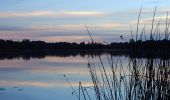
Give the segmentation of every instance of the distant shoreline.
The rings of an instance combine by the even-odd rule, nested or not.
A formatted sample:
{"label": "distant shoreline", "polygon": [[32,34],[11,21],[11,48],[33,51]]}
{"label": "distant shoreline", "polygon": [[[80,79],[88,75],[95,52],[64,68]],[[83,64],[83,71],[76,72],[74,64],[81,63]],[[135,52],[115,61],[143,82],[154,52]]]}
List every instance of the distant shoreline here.
{"label": "distant shoreline", "polygon": [[139,51],[139,50],[143,51],[155,49],[153,50],[170,50],[170,40],[165,40],[167,39],[161,40],[148,40],[144,41],[138,40],[139,41],[121,42],[113,42],[109,43],[101,42],[87,42],[89,43],[82,42],[78,43],[72,42],[52,42],[50,43],[42,41],[31,41],[26,39],[21,41],[5,40],[0,39],[0,52],[3,51],[38,51],[42,50],[46,51],[61,50],[65,51],[70,50],[68,51],[75,50],[79,50],[83,51],[83,50],[87,51],[101,50],[114,50],[112,51],[119,50],[135,50]]}
{"label": "distant shoreline", "polygon": [[110,44],[96,42],[94,43],[87,43],[83,42],[79,43],[59,42],[53,43],[47,43],[43,41],[34,41],[26,40],[20,41],[4,40],[0,40],[0,58],[3,58],[3,56],[7,58],[14,57],[24,57],[28,58],[32,57],[36,57],[53,56],[72,56],[79,55],[83,56],[88,55],[93,55],[108,54],[121,56],[123,55],[131,57],[170,57],[170,40],[164,40],[156,41],[152,40],[131,42],[109,43]]}

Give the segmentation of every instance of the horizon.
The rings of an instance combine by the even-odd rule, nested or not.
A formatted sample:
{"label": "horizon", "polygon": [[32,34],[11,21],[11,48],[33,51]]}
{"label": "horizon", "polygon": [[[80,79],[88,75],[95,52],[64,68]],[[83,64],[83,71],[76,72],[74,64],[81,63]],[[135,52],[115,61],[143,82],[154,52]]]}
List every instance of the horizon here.
{"label": "horizon", "polygon": [[0,5],[0,100],[83,100],[144,100],[169,100],[170,96],[170,13],[170,0],[1,0]]}
{"label": "horizon", "polygon": [[154,9],[157,5],[157,10],[155,18],[155,25],[159,19],[162,19],[161,22],[162,29],[164,29],[165,20],[167,15],[167,13],[170,9],[169,5],[170,1],[164,0],[126,0],[128,1],[120,0],[119,1],[113,0],[109,0],[105,1],[99,0],[92,0],[94,1],[88,0],[84,1],[70,0],[69,2],[64,0],[63,1],[59,0],[43,0],[39,1],[29,0],[30,1],[24,0],[20,1],[16,0],[7,0],[1,1],[0,8],[0,38],[5,39],[18,40],[29,39],[33,41],[36,40],[40,40],[48,42],[80,42],[84,41],[87,42],[91,40],[84,26],[86,23],[95,41],[99,42],[100,41],[114,42],[118,41],[119,42],[124,42],[120,39],[120,35],[123,35],[126,41],[128,41],[130,37],[130,25],[135,34],[136,28],[137,20],[140,8],[143,6],[140,22],[139,33],[145,24],[147,28],[145,32],[149,33]]}

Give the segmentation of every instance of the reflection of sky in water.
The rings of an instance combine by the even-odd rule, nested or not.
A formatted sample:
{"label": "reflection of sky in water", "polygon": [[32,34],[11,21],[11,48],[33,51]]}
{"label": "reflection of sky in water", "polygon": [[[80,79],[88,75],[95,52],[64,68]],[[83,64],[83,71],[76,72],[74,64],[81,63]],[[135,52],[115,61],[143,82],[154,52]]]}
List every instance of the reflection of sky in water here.
{"label": "reflection of sky in water", "polygon": [[[58,99],[62,100],[67,99],[73,99],[76,97],[71,95],[72,90],[71,90],[63,76],[65,74],[67,75],[70,81],[74,87],[78,86],[78,82],[80,81],[84,84],[82,85],[90,86],[91,84],[91,79],[88,71],[87,64],[87,60],[85,56],[85,58],[79,57],[81,56],[78,56],[74,57],[47,57],[43,59],[31,59],[30,61],[26,61],[19,59],[8,60],[4,60],[0,61],[0,88],[3,88],[7,90],[0,91],[0,99],[3,100],[16,100],[20,99],[29,100],[54,100]],[[107,56],[103,56],[103,61],[107,66],[108,62],[106,63],[107,58],[105,57]],[[126,59],[123,57],[121,57],[121,59]],[[94,61],[96,62],[96,58]]]}

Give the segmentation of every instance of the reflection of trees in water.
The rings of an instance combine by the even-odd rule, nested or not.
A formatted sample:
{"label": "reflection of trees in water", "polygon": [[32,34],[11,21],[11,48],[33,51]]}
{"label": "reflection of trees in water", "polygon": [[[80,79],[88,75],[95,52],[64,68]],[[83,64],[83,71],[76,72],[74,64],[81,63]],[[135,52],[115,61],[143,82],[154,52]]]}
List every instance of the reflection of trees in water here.
{"label": "reflection of trees in water", "polygon": [[[93,85],[89,87],[84,87],[82,83],[79,83],[79,92],[75,93],[79,99],[91,100],[95,98],[97,100],[169,100],[170,98],[170,67],[169,69],[170,64],[170,60],[169,59],[157,58],[159,59],[149,58],[142,59],[136,58],[129,58],[128,63],[129,64],[122,64],[124,63],[122,59],[115,59],[112,57],[108,57],[107,61],[109,62],[109,67],[104,65],[106,64],[103,61],[99,55],[99,60],[101,61],[97,64],[93,62],[92,57],[89,61],[88,66],[92,81]],[[93,91],[95,95],[95,97],[90,94],[93,89]]]}
{"label": "reflection of trees in water", "polygon": [[0,56],[0,60],[9,59],[18,59],[20,58],[26,60],[30,60],[32,58],[37,58],[42,59],[46,57],[46,56],[61,57],[67,57],[74,56],[72,57],[77,56],[78,56],[78,55],[82,57],[85,57],[87,55],[91,56],[95,56],[107,53],[108,52],[99,52],[93,51],[95,52],[91,51],[93,52],[87,51],[75,51],[77,50],[73,51],[65,51],[61,50],[63,51],[36,51],[20,52],[14,52],[8,53],[10,52],[5,53],[1,53]]}
{"label": "reflection of trees in water", "polygon": [[0,60],[9,59],[19,59],[19,58],[21,59],[28,60],[32,58],[37,58],[39,59],[47,57],[45,56],[62,57],[79,56],[83,57],[88,56],[95,57],[108,54],[108,55],[117,56],[136,57],[139,58],[148,58],[146,57],[155,58],[159,58],[163,57],[166,58],[170,58],[170,53],[165,53],[168,51],[161,53],[163,52],[159,53],[156,53],[156,55],[153,51],[153,54],[151,54],[147,52],[132,51],[122,50],[46,50],[48,51],[44,50],[36,50],[38,51],[34,50],[36,51],[24,51],[16,52],[18,51],[4,52],[0,52]]}

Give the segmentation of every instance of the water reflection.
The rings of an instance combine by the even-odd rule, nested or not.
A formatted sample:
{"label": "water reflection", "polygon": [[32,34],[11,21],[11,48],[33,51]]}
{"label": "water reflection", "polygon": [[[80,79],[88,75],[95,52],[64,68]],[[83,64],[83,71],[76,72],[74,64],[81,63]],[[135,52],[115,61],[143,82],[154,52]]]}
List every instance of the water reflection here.
{"label": "water reflection", "polygon": [[[42,59],[36,58],[30,58],[29,60],[19,59],[6,59],[0,60],[0,99],[5,100],[16,100],[20,99],[29,100],[59,100],[76,100],[76,97],[72,95],[72,91],[69,85],[64,78],[63,75],[66,74],[71,84],[75,89],[75,90],[79,90],[80,86],[79,82],[81,82],[81,86],[87,90],[86,96],[89,94],[92,100],[94,99],[101,100],[113,100],[113,99],[117,100],[121,99],[122,100],[127,99],[131,100],[142,99],[148,99],[152,100],[159,99],[165,100],[170,98],[170,79],[169,81],[170,74],[170,69],[169,67],[170,63],[170,59],[158,58],[141,58],[126,56],[115,56],[108,54],[103,54],[99,56],[97,55],[90,56],[88,55],[80,56],[82,55],[72,56],[46,56]],[[81,99],[84,99],[82,92],[81,93]]]}
{"label": "water reflection", "polygon": [[[70,88],[64,79],[63,74],[66,74],[70,76],[71,82],[72,83],[74,87],[78,87],[77,82],[83,79],[86,84],[90,84],[88,75],[87,62],[85,58],[80,56],[73,57],[73,56],[68,57],[64,57],[46,56],[45,58],[41,59],[30,59],[29,61],[22,59],[16,59],[8,60],[10,59],[0,60],[0,88],[4,89],[6,90],[0,91],[0,99],[5,100],[18,100],[22,99],[27,100],[37,100],[37,98],[41,100],[55,100],[57,99],[62,100],[70,98],[74,100],[74,96],[71,95],[71,91],[72,92]],[[14,87],[19,87],[17,88],[12,88]]]}

